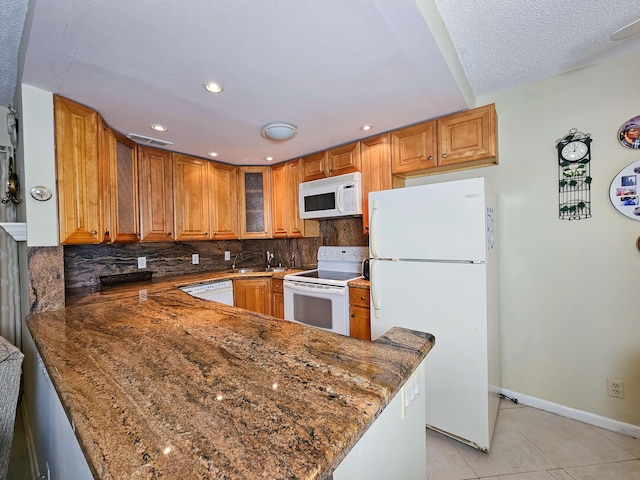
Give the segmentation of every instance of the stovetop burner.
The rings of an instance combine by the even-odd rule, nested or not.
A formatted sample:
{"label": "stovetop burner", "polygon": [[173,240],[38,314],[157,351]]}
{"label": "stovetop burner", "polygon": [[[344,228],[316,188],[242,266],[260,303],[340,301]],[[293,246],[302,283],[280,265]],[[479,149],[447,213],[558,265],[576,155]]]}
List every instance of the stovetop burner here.
{"label": "stovetop burner", "polygon": [[323,270],[316,270],[312,271],[302,272],[295,275],[298,277],[314,278],[328,280],[348,281],[359,277],[358,273],[350,272],[343,272]]}

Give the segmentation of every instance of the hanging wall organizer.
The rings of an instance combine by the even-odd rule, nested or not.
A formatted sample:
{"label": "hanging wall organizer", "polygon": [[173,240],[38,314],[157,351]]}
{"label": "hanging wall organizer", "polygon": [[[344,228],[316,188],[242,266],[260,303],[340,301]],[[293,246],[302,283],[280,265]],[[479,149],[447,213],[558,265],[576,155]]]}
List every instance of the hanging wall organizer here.
{"label": "hanging wall organizer", "polygon": [[577,220],[591,217],[590,187],[592,180],[590,173],[590,164],[591,158],[590,145],[592,141],[589,133],[583,133],[574,128],[562,138],[556,140],[556,146],[558,153],[558,164],[559,214],[559,218],[563,220]]}

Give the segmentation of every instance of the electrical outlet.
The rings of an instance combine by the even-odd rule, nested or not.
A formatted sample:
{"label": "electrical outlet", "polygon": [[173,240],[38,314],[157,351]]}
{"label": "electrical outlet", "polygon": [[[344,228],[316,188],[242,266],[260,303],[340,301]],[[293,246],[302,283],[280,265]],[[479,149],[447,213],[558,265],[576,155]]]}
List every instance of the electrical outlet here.
{"label": "electrical outlet", "polygon": [[138,269],[143,269],[147,267],[146,261],[146,257],[139,257],[137,258],[138,264]]}
{"label": "electrical outlet", "polygon": [[192,254],[192,264],[195,265],[199,264],[199,254]]}
{"label": "electrical outlet", "polygon": [[620,380],[607,379],[608,391],[608,395],[613,397],[620,398],[624,398],[624,382]]}
{"label": "electrical outlet", "polygon": [[414,404],[417,399],[420,398],[421,388],[421,379],[423,375],[419,368],[405,383],[401,390],[402,394],[402,407],[401,418],[405,417],[410,406]]}
{"label": "electrical outlet", "polygon": [[224,259],[225,261],[229,261],[230,259],[230,251],[224,251]]}

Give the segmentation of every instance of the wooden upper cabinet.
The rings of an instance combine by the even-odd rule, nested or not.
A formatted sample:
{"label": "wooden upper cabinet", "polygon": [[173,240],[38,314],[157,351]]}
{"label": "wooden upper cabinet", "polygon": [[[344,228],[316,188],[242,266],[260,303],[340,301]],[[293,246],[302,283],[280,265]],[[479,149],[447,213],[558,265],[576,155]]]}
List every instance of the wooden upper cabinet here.
{"label": "wooden upper cabinet", "polygon": [[361,170],[360,153],[360,146],[358,141],[350,144],[336,147],[326,151],[308,155],[302,158],[303,166],[303,182],[360,171]]}
{"label": "wooden upper cabinet", "polygon": [[494,103],[408,127],[391,132],[392,140],[392,174],[404,177],[415,175],[436,173],[488,165],[498,163],[497,146],[497,117]]}
{"label": "wooden upper cabinet", "polygon": [[328,176],[334,176],[361,171],[360,150],[360,142],[355,142],[350,144],[330,149],[327,153],[326,161],[328,166],[329,174]]}
{"label": "wooden upper cabinet", "polygon": [[98,152],[98,114],[93,110],[54,94],[56,161],[59,226],[59,240],[61,244],[84,244],[101,243],[104,237],[102,222],[103,198],[100,180],[101,167]]}
{"label": "wooden upper cabinet", "polygon": [[174,204],[175,226],[175,239],[181,241],[210,240],[209,229],[209,200],[208,161],[180,154],[173,154],[174,164]]}
{"label": "wooden upper cabinet", "polygon": [[238,171],[240,208],[239,217],[240,239],[248,239],[271,238],[271,194],[270,171],[270,167],[239,167]]}
{"label": "wooden upper cabinet", "polygon": [[303,180],[305,182],[328,177],[329,175],[328,169],[326,165],[326,152],[318,152],[304,157],[302,158]]}
{"label": "wooden upper cabinet", "polygon": [[170,241],[174,239],[173,177],[173,165],[171,152],[147,147],[138,146],[138,174],[140,213],[140,228],[142,241]]}
{"label": "wooden upper cabinet", "polygon": [[213,240],[224,240],[237,239],[239,235],[238,222],[238,180],[237,167],[229,165],[213,162],[209,162],[209,171],[210,193],[209,197],[210,219],[210,238]]}
{"label": "wooden upper cabinet", "polygon": [[304,232],[303,221],[299,218],[298,197],[298,185],[301,180],[302,160],[300,159],[271,166],[271,172],[272,190],[271,201],[273,238],[292,238],[304,236]]}
{"label": "wooden upper cabinet", "polygon": [[437,166],[437,148],[436,121],[432,120],[391,132],[392,146],[392,174],[404,174],[410,172],[432,168]]}
{"label": "wooden upper cabinet", "polygon": [[445,166],[473,162],[484,161],[483,164],[497,163],[497,118],[494,104],[492,104],[447,116],[437,120],[438,127],[439,147],[440,156],[438,166]]}
{"label": "wooden upper cabinet", "polygon": [[[111,134],[109,136],[112,151],[109,157],[109,187],[106,191],[105,205],[109,205],[110,214],[104,216],[109,219],[109,229],[108,233],[111,242],[137,242],[140,238],[139,217],[137,152],[135,143],[118,133],[110,130]],[[105,227],[105,236],[107,231]]]}
{"label": "wooden upper cabinet", "polygon": [[370,192],[392,189],[391,160],[390,133],[385,133],[361,141],[360,146],[362,169],[362,183],[363,229],[365,234],[369,234],[368,195]]}

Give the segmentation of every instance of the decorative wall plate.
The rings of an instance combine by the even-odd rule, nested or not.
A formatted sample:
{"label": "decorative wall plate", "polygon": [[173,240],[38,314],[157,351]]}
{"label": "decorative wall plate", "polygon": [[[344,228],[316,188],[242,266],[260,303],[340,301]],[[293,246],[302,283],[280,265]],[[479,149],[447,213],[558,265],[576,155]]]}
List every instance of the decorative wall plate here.
{"label": "decorative wall plate", "polygon": [[628,148],[635,149],[640,149],[640,115],[628,120],[622,124],[618,131],[617,137],[620,144]]}

